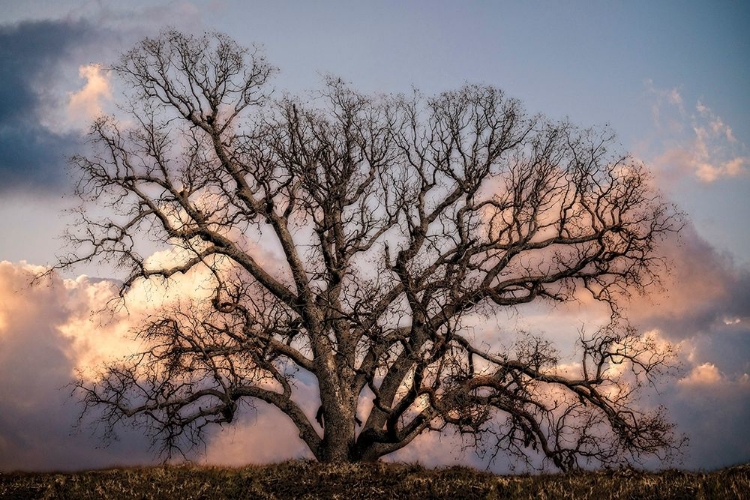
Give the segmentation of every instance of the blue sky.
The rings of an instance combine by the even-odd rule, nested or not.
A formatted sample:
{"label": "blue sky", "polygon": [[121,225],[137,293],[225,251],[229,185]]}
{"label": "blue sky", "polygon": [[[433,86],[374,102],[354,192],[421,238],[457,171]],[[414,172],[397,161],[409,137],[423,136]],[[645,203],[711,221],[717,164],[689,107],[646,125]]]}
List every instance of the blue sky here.
{"label": "blue sky", "polygon": [[[282,70],[273,82],[278,92],[304,93],[319,87],[324,74],[333,73],[366,92],[410,92],[414,86],[429,95],[468,83],[494,84],[523,101],[528,111],[586,126],[611,126],[623,148],[651,167],[658,187],[690,217],[681,247],[671,251],[676,263],[674,286],[661,313],[654,305],[633,312],[646,328],[660,328],[666,337],[684,344],[684,383],[666,391],[665,402],[688,431],[702,428],[695,415],[714,421],[713,430],[750,431],[750,384],[742,381],[750,371],[750,291],[750,233],[747,222],[750,211],[750,29],[749,2],[450,2],[444,1],[324,2],[176,1],[169,2],[45,1],[0,1],[0,69],[5,76],[0,86],[0,261],[7,261],[4,291],[17,290],[26,266],[52,264],[61,250],[58,238],[67,223],[60,211],[72,204],[65,157],[83,149],[83,135],[94,112],[110,110],[117,98],[117,84],[103,73],[80,72],[92,62],[105,65],[141,38],[169,26],[191,32],[222,30],[243,45],[259,44],[271,63]],[[719,448],[700,438],[687,466],[711,467],[750,459],[750,443]],[[49,322],[58,349],[69,349],[70,338],[58,334],[77,306],[58,304],[61,313]],[[21,346],[20,335],[31,326],[3,319],[0,306],[0,342]],[[12,428],[0,417],[0,468],[7,468],[12,447],[1,444]],[[117,459],[117,455],[89,455],[81,461],[87,466]],[[112,277],[113,269],[88,267],[77,271],[92,276]],[[709,283],[699,303],[684,288]],[[26,468],[52,467],[52,463],[30,457]],[[726,398],[724,412],[718,412],[709,395]],[[50,438],[68,433],[49,424]],[[53,300],[73,300],[66,294]],[[18,393],[8,384],[6,394]]]}

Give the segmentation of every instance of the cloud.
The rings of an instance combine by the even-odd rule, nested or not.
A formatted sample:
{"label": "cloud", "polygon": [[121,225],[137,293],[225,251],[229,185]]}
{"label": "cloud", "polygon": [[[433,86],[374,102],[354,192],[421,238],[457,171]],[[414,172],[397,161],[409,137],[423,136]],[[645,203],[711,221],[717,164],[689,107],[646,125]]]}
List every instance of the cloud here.
{"label": "cloud", "polygon": [[85,21],[35,21],[0,27],[0,73],[3,77],[0,81],[0,192],[16,189],[49,189],[57,187],[65,183],[65,158],[73,152],[80,142],[79,134],[54,129],[44,125],[51,111],[59,106],[60,100],[56,87],[60,81],[65,62],[73,58],[76,50],[92,41],[96,36],[96,30]]}
{"label": "cloud", "polygon": [[708,106],[699,99],[693,109],[687,108],[679,89],[662,89],[655,87],[650,79],[644,82],[649,93],[654,99],[652,106],[652,118],[658,132],[664,135],[664,139],[668,146],[652,163],[667,176],[683,174],[691,175],[703,183],[711,183],[724,179],[747,175],[750,167],[750,157],[747,146],[736,138],[730,126]]}
{"label": "cloud", "polygon": [[[230,426],[214,427],[208,432],[206,452],[200,459],[203,463],[224,466],[241,466],[249,464],[270,463],[299,458],[310,459],[315,457],[299,436],[299,431],[288,417],[271,405],[259,401],[244,404],[238,420]],[[319,405],[319,394],[310,374],[301,373],[296,377],[294,387],[294,399],[304,411],[311,422],[315,422],[315,414]]]}
{"label": "cloud", "polygon": [[[202,10],[189,2],[171,2],[166,5],[124,9],[107,5],[89,5],[71,8],[65,18],[50,20],[26,20],[12,24],[0,24],[0,161],[0,194],[15,191],[63,192],[67,188],[66,159],[73,154],[81,152],[85,146],[84,135],[93,119],[102,112],[112,111],[106,104],[112,100],[113,90],[109,74],[97,63],[114,61],[120,53],[145,36],[155,34],[167,24],[193,32],[202,29]],[[39,9],[30,6],[25,16],[38,17]],[[24,15],[22,7],[16,15]]]}
{"label": "cloud", "polygon": [[[63,388],[78,368],[86,369],[136,349],[129,339],[129,328],[149,312],[159,309],[171,301],[202,294],[206,278],[198,269],[176,279],[165,294],[150,285],[136,285],[127,296],[127,308],[108,315],[93,314],[116,293],[114,282],[83,277],[67,280],[55,275],[50,286],[27,287],[27,283],[39,267],[5,262],[0,263],[0,376],[5,381],[0,387],[0,471],[14,468],[31,469],[79,468],[152,462],[148,441],[136,430],[122,429],[123,440],[104,450],[87,432],[69,435],[78,409]],[[750,444],[737,439],[750,419],[750,272],[718,252],[688,225],[679,237],[667,241],[662,249],[672,263],[672,273],[665,277],[666,292],[657,290],[650,298],[634,296],[628,305],[630,319],[644,332],[679,344],[683,369],[678,377],[658,384],[658,392],[646,392],[642,405],[649,407],[664,404],[681,432],[688,434],[692,443],[684,465],[691,468],[711,468],[750,460]],[[260,402],[254,408],[246,407],[234,425],[213,429],[208,433],[205,454],[195,457],[208,464],[237,465],[310,456],[287,417]],[[515,315],[499,314],[497,319],[467,318],[467,326],[479,341],[511,347],[512,333],[519,324],[533,333],[545,333],[562,348],[572,343],[582,325],[589,333],[608,318],[605,310],[583,301],[554,308],[520,308]],[[427,434],[388,460],[419,461],[427,465],[469,464],[482,467],[485,461],[464,447],[459,436]],[[301,376],[297,383],[298,399],[308,413],[314,412],[318,401],[313,382]],[[156,253],[148,262],[172,262],[180,251]],[[492,468],[498,471],[509,471],[514,463],[502,457]],[[565,363],[574,371],[576,359],[561,349]]]}
{"label": "cloud", "polygon": [[76,333],[90,342],[78,343],[60,330],[73,317],[89,315],[92,305],[85,296],[101,287],[89,280],[65,281],[55,276],[49,284],[29,288],[29,281],[41,268],[23,263],[0,262],[0,387],[0,470],[42,470],[88,468],[114,464],[152,461],[146,442],[138,433],[123,431],[123,440],[106,449],[101,449],[98,442],[86,432],[77,433],[73,431],[79,409],[68,396],[70,390],[65,386],[71,380],[80,355],[87,350],[106,350],[108,337],[95,323],[78,325],[86,329]]}
{"label": "cloud", "polygon": [[201,458],[201,462],[213,465],[236,467],[252,464],[272,463],[299,458],[312,459],[313,455],[298,436],[299,432],[289,418],[267,404],[259,403],[258,410],[244,411],[238,421],[232,425],[212,430],[205,455]]}
{"label": "cloud", "polygon": [[104,102],[112,100],[112,91],[110,81],[110,73],[97,64],[87,64],[79,67],[79,76],[86,81],[85,85],[77,91],[70,93],[67,108],[67,120],[73,124],[82,124],[86,128],[94,119],[103,114],[103,108]]}
{"label": "cloud", "polygon": [[650,395],[650,400],[667,407],[680,432],[684,432],[691,440],[683,466],[691,468],[716,468],[750,460],[750,442],[736,438],[747,433],[747,423],[750,419],[750,305],[750,269],[737,265],[728,255],[720,254],[688,224],[679,236],[665,242],[662,249],[671,263],[671,273],[663,277],[665,290],[647,297],[634,297],[629,306],[629,318],[641,331],[654,330],[660,337],[677,344],[682,368],[679,379],[658,385],[659,392]]}
{"label": "cloud", "polygon": [[681,232],[665,240],[660,249],[669,264],[670,272],[662,277],[664,290],[643,297],[634,295],[629,305],[629,317],[644,329],[658,328],[669,340],[680,341],[711,332],[726,332],[750,328],[750,269],[737,265],[729,255],[720,253],[707,241],[700,236],[692,225],[688,224]]}
{"label": "cloud", "polygon": [[30,112],[34,113],[45,98],[45,88],[47,81],[57,73],[59,59],[70,56],[73,48],[81,44],[91,36],[92,30],[86,22],[49,21],[26,22],[10,26],[0,26],[0,62],[4,76],[0,83],[0,120],[4,123],[11,119],[24,120]]}
{"label": "cloud", "polygon": [[[649,93],[654,97],[654,101],[651,107],[652,118],[657,127],[663,128],[664,124],[664,119],[662,115],[662,110],[665,104],[676,107],[680,115],[684,115],[685,111],[683,99],[679,88],[661,89],[656,87],[651,79],[648,79],[643,82]],[[673,119],[668,122],[668,126],[674,131],[678,131],[682,130],[682,123]]]}
{"label": "cloud", "polygon": [[687,376],[678,381],[679,384],[695,386],[693,385],[713,385],[721,382],[722,376],[716,366],[712,363],[704,363],[693,368]]}
{"label": "cloud", "polygon": [[[30,287],[30,281],[44,268],[23,262],[16,264],[0,260],[0,381],[0,470],[64,470],[153,463],[158,460],[142,430],[125,426],[117,430],[120,439],[105,448],[94,430],[85,425],[78,431],[74,429],[80,408],[70,394],[69,384],[80,370],[85,377],[94,377],[100,365],[138,351],[139,343],[132,338],[132,329],[149,314],[177,300],[196,295],[205,284],[206,274],[198,269],[174,280],[166,293],[146,284],[138,284],[127,294],[126,307],[113,310],[105,306],[117,293],[117,283],[85,276],[67,280],[54,273],[49,281]],[[245,407],[235,426],[210,429],[205,450],[197,449],[190,457],[209,464],[237,465],[311,456],[288,418],[268,405],[258,403],[255,408]],[[300,376],[295,385],[301,389],[298,399],[312,419],[317,406],[317,394],[310,381]]]}
{"label": "cloud", "polygon": [[677,384],[671,387],[661,395],[661,402],[669,408],[671,414],[677,416],[681,431],[686,432],[691,439],[684,465],[689,468],[713,469],[741,463],[747,463],[750,458],[750,441],[744,438],[747,434],[747,424],[750,420],[750,376],[746,374],[739,377],[731,377],[721,373],[715,365],[704,363],[694,368]]}
{"label": "cloud", "polygon": [[[654,390],[647,391],[642,400],[645,406],[664,405],[681,433],[685,433],[691,440],[683,466],[691,468],[715,468],[750,460],[750,444],[736,438],[747,433],[747,423],[750,419],[750,269],[735,262],[730,255],[719,252],[697,232],[694,226],[688,223],[678,235],[672,235],[658,248],[669,264],[670,272],[662,275],[662,287],[653,286],[644,296],[635,294],[622,303],[625,314],[639,331],[652,333],[659,341],[669,341],[677,346],[680,369],[676,377],[661,379]],[[518,315],[507,319],[496,327],[488,325],[480,334],[484,340],[507,337],[520,328],[544,335],[555,342],[565,363],[574,363],[578,360],[570,348],[580,328],[589,333],[608,320],[608,311],[582,296],[579,302],[548,307],[535,304],[517,308]],[[441,449],[436,442],[435,453]],[[654,461],[650,466],[659,467]]]}

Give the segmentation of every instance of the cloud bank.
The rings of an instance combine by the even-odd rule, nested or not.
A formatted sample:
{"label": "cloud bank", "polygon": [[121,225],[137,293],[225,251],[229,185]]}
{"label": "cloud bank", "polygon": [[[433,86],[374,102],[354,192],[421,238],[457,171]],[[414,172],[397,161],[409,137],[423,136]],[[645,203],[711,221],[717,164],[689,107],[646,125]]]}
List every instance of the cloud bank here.
{"label": "cloud bank", "polygon": [[673,271],[664,278],[665,291],[650,296],[634,298],[629,307],[631,321],[643,331],[652,330],[679,346],[682,368],[677,382],[659,387],[659,393],[651,396],[653,400],[666,406],[682,431],[691,439],[684,465],[691,468],[715,468],[750,461],[750,441],[744,439],[750,420],[750,270],[736,265],[729,256],[721,254],[697,234],[692,226],[687,226],[678,238],[664,246]]}
{"label": "cloud bank", "polygon": [[[79,369],[86,371],[105,360],[133,351],[137,347],[129,340],[128,327],[168,299],[200,291],[202,276],[189,274],[173,285],[166,297],[144,287],[136,287],[128,294],[127,309],[111,314],[93,314],[115,293],[113,282],[82,277],[66,280],[54,275],[50,285],[28,287],[29,279],[41,269],[30,264],[2,262],[0,266],[0,379],[6,381],[0,388],[0,470],[104,467],[115,464],[151,463],[155,460],[144,437],[137,430],[123,429],[125,438],[106,449],[86,430],[71,433],[78,409],[64,387]],[[681,431],[692,439],[683,466],[691,468],[714,468],[750,460],[750,443],[737,437],[745,435],[750,415],[750,271],[736,267],[687,226],[680,239],[665,244],[674,271],[666,279],[667,292],[645,297],[633,297],[628,307],[631,320],[641,329],[678,344],[683,365],[678,377],[661,384],[642,401],[645,406],[665,405]],[[261,402],[255,408],[245,408],[235,425],[215,429],[207,438],[205,447],[192,457],[204,463],[226,465],[266,462],[310,456],[292,424],[282,415]],[[603,311],[584,302],[555,310],[522,310],[516,318],[499,314],[497,324],[511,332],[519,323],[533,331],[541,331],[566,346],[577,326],[601,323]],[[462,451],[460,438],[429,433],[389,459],[423,462],[428,465],[487,465],[471,451]],[[485,325],[476,323],[476,334],[496,338],[498,330]],[[500,459],[492,468],[499,471],[510,470],[512,463]],[[302,403],[314,412],[317,399],[313,392]]]}
{"label": "cloud bank", "polygon": [[29,281],[40,268],[23,263],[15,265],[0,261],[0,381],[0,462],[0,470],[43,470],[87,468],[135,461],[144,463],[151,460],[147,443],[138,433],[126,432],[122,440],[105,449],[87,433],[74,432],[78,409],[69,398],[69,389],[65,386],[72,380],[76,366],[94,351],[107,352],[109,335],[99,332],[95,323],[82,330],[75,331],[73,338],[62,331],[66,327],[91,313],[89,297],[99,296],[103,285],[86,279],[64,281],[55,276],[50,284],[29,289]]}
{"label": "cloud bank", "polygon": [[[0,264],[0,381],[0,470],[64,470],[153,463],[158,461],[141,429],[123,428],[118,431],[119,439],[104,447],[94,429],[85,424],[76,429],[80,407],[70,393],[68,385],[80,371],[87,377],[94,377],[98,365],[136,351],[139,345],[131,339],[130,328],[151,311],[181,295],[196,293],[203,277],[191,274],[172,286],[167,294],[156,294],[146,286],[137,287],[128,295],[127,307],[113,312],[103,307],[116,294],[116,284],[108,280],[98,280],[82,276],[76,279],[66,279],[54,274],[48,282],[30,286],[31,279],[44,268],[22,262],[15,265],[3,260]],[[246,409],[235,426],[216,429],[209,434],[205,448],[196,450],[190,457],[201,462],[225,465],[241,465],[250,462],[278,461],[286,458],[309,456],[291,423],[265,404]]]}

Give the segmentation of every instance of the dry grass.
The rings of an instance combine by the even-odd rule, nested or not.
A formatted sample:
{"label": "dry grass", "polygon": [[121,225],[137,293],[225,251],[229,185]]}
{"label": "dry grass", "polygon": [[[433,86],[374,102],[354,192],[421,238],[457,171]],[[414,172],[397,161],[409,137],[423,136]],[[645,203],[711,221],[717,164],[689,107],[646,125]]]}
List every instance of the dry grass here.
{"label": "dry grass", "polygon": [[0,474],[0,498],[5,499],[199,499],[253,498],[264,499],[343,499],[350,500],[376,498],[399,499],[459,499],[463,498],[518,499],[750,499],[750,464],[708,473],[667,471],[656,474],[630,470],[611,472],[591,472],[575,474],[500,476],[461,467],[433,470],[414,465],[394,464],[348,465],[326,465],[302,461],[291,461],[275,465],[246,467],[237,469],[188,466],[122,469],[69,473],[20,473]]}

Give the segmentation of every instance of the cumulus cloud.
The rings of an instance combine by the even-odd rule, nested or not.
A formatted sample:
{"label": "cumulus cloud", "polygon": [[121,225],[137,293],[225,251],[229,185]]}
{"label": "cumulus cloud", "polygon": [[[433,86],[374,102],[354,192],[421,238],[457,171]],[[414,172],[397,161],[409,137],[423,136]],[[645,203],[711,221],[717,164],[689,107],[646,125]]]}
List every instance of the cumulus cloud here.
{"label": "cumulus cloud", "polygon": [[[242,466],[251,463],[255,464],[270,463],[299,458],[310,459],[315,457],[299,436],[299,431],[288,417],[272,406],[263,402],[252,402],[244,405],[237,421],[230,426],[214,427],[208,433],[205,453],[199,458],[203,463],[224,466]],[[309,376],[301,375],[295,380],[294,399],[301,407],[311,422],[315,422],[315,414],[319,405],[319,395]]]}
{"label": "cumulus cloud", "polygon": [[122,440],[103,450],[87,432],[77,433],[73,429],[79,409],[69,398],[67,384],[72,378],[81,354],[107,350],[109,337],[96,323],[80,323],[75,339],[61,330],[71,319],[90,314],[92,305],[86,297],[101,289],[97,284],[86,279],[66,282],[55,276],[49,284],[30,288],[29,281],[41,269],[24,263],[0,262],[0,378],[3,382],[0,386],[0,470],[33,470],[70,469],[149,461],[148,445],[139,434],[125,431]]}
{"label": "cumulus cloud", "polygon": [[642,330],[654,330],[662,337],[678,345],[682,369],[676,382],[659,385],[659,392],[651,395],[652,400],[667,407],[678,426],[691,440],[684,465],[693,468],[716,468],[750,460],[750,443],[736,438],[746,433],[746,422],[750,421],[750,339],[750,270],[735,263],[729,256],[720,253],[699,235],[692,226],[686,226],[681,235],[665,242],[663,249],[671,263],[671,273],[663,278],[664,290],[648,297],[634,297],[629,306],[629,317]]}
{"label": "cumulus cloud", "polygon": [[76,431],[75,426],[80,408],[70,396],[69,383],[82,371],[84,376],[93,376],[99,364],[119,358],[135,351],[138,346],[131,338],[130,328],[148,311],[150,298],[143,287],[135,292],[127,310],[108,311],[104,306],[116,295],[116,284],[108,280],[98,280],[82,276],[75,279],[64,279],[55,273],[46,281],[31,287],[30,282],[43,268],[24,263],[14,264],[4,261],[0,263],[0,378],[3,382],[0,386],[0,470],[26,469],[31,470],[73,469],[153,462],[155,458],[149,449],[150,444],[140,431],[127,428],[120,429],[120,439],[103,448],[99,439],[85,426]]}
{"label": "cumulus cloud", "polygon": [[[0,264],[0,379],[4,380],[0,387],[0,470],[41,470],[74,469],[153,463],[157,460],[142,429],[118,428],[119,439],[104,448],[97,434],[87,425],[74,429],[80,408],[70,394],[69,384],[78,375],[94,378],[101,363],[118,359],[138,351],[140,344],[133,340],[132,329],[148,315],[180,299],[204,295],[206,273],[196,270],[174,280],[166,291],[149,284],[138,284],[128,294],[124,307],[112,309],[106,306],[117,295],[117,283],[83,276],[67,280],[54,273],[47,282],[31,286],[30,282],[44,268],[22,262],[15,265],[3,260]],[[196,450],[190,457],[209,464],[236,465],[310,456],[290,421],[276,410],[263,403],[254,408],[247,407],[235,426],[213,429],[208,433],[205,448]],[[312,419],[317,406],[317,392],[305,389],[299,399]],[[299,378],[297,386],[310,390],[310,381]]]}
{"label": "cumulus cloud", "polygon": [[[652,287],[646,295],[635,294],[622,303],[623,312],[640,331],[652,336],[661,343],[669,342],[676,346],[680,369],[675,376],[662,379],[653,390],[645,394],[641,404],[648,406],[664,405],[682,433],[691,438],[683,466],[691,468],[715,468],[750,460],[750,444],[736,438],[746,432],[746,422],[750,421],[750,269],[737,264],[729,255],[721,253],[697,233],[695,227],[688,224],[682,231],[663,242],[660,251],[669,264],[670,272],[663,275],[661,285]],[[590,334],[610,319],[606,308],[583,295],[578,302],[552,306],[528,305],[518,308],[515,315],[501,315],[498,325],[485,321],[483,326],[476,324],[477,337],[489,343],[493,338],[512,336],[512,332],[522,329],[541,334],[554,341],[569,369],[575,371],[577,359],[571,348],[580,331]],[[439,455],[440,444],[433,436],[420,444],[423,449],[431,442]],[[407,448],[404,456],[410,456]]]}
{"label": "cumulus cloud", "polygon": [[747,433],[747,423],[750,419],[750,376],[746,374],[738,377],[729,376],[719,371],[716,365],[704,363],[695,367],[677,384],[670,387],[660,395],[661,400],[677,418],[682,431],[687,432],[691,440],[684,463],[686,467],[708,469],[723,467],[740,463],[747,463],[750,458],[750,442],[744,438]]}
{"label": "cumulus cloud", "polygon": [[688,385],[713,385],[721,382],[722,377],[717,367],[712,363],[704,363],[693,368],[687,376],[678,381],[679,384]]}
{"label": "cumulus cloud", "polygon": [[205,453],[201,458],[202,463],[214,465],[236,467],[252,464],[274,463],[290,459],[312,459],[313,455],[298,436],[299,432],[291,421],[277,410],[263,403],[258,409],[243,413],[235,424],[217,429],[213,429],[209,437],[210,441]]}
{"label": "cumulus cloud", "polygon": [[654,164],[668,175],[688,174],[705,183],[712,183],[722,179],[746,175],[750,166],[750,157],[746,145],[736,138],[730,126],[707,105],[699,99],[693,107],[687,106],[678,88],[665,89],[657,88],[650,79],[645,82],[649,94],[653,95],[652,116],[657,130],[665,136],[670,146],[654,160]]}
{"label": "cumulus cloud", "polygon": [[85,85],[77,91],[70,93],[67,108],[67,120],[72,123],[82,124],[85,128],[96,118],[103,114],[103,103],[112,99],[112,91],[110,81],[110,73],[97,64],[87,64],[79,67],[79,76],[86,81]]}
{"label": "cumulus cloud", "polygon": [[[69,435],[78,409],[62,388],[80,368],[94,375],[91,367],[137,349],[129,338],[129,330],[139,319],[179,298],[206,296],[205,276],[198,269],[176,279],[165,292],[151,285],[137,285],[127,294],[127,308],[103,315],[95,312],[115,294],[114,282],[83,277],[66,280],[54,275],[50,286],[26,286],[38,266],[0,263],[0,376],[5,382],[0,388],[0,469],[42,469],[98,467],[116,463],[129,464],[152,460],[146,440],[138,431],[122,430],[127,439],[101,450],[98,441],[85,433]],[[695,468],[718,467],[750,459],[750,445],[739,440],[750,414],[750,272],[721,255],[688,225],[680,237],[667,241],[663,249],[672,263],[672,273],[664,278],[665,290],[648,297],[632,296],[627,313],[636,326],[658,339],[679,344],[683,368],[678,377],[658,385],[658,392],[645,394],[644,406],[666,405],[680,432],[686,432],[692,443],[684,466]],[[246,407],[234,425],[213,429],[208,435],[204,454],[195,456],[207,464],[236,465],[311,456],[286,417],[260,402],[254,407]],[[577,359],[566,350],[582,328],[590,332],[609,319],[605,308],[596,307],[582,297],[580,302],[549,308],[520,308],[513,314],[501,314],[491,322],[484,318],[467,318],[466,326],[479,342],[510,348],[518,326],[535,333],[545,334],[558,344],[567,367],[575,373]],[[459,436],[427,434],[388,460],[418,460],[427,465],[469,464],[484,467],[484,460],[465,449]],[[313,382],[300,376],[297,399],[312,416],[318,404]],[[173,262],[180,250],[157,252],[148,262],[153,265]],[[492,468],[499,471],[509,470],[513,464],[501,458]]]}
{"label": "cumulus cloud", "polygon": [[677,341],[688,339],[700,334],[713,331],[728,332],[750,327],[750,270],[735,263],[729,255],[720,253],[707,241],[700,236],[692,225],[686,225],[679,235],[674,235],[664,242],[661,249],[670,265],[670,272],[662,277],[663,290],[644,297],[634,296],[629,304],[629,314],[632,320],[647,329],[658,328],[667,338]]}

